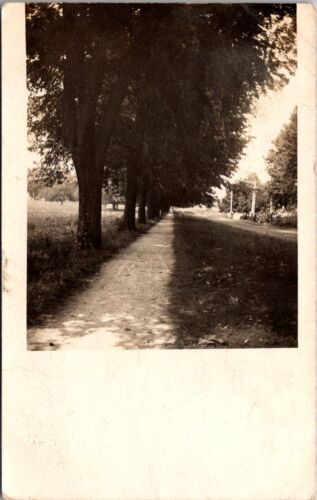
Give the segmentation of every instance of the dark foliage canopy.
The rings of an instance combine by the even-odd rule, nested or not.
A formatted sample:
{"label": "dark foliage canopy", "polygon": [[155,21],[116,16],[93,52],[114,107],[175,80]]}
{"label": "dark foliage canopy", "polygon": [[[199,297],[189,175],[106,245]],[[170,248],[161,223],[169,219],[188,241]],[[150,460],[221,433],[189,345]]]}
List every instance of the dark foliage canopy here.
{"label": "dark foliage canopy", "polygon": [[223,175],[230,175],[237,166],[247,139],[246,131],[247,117],[260,93],[283,86],[295,69],[296,6],[287,4],[207,4],[199,5],[177,4],[27,4],[27,71],[29,95],[29,132],[31,146],[42,154],[41,173],[46,182],[60,182],[69,168],[74,164],[80,187],[91,183],[93,190],[101,187],[105,177],[124,186],[129,171],[133,170],[139,186],[158,187],[169,204],[181,205],[212,202],[212,186],[219,186]]}

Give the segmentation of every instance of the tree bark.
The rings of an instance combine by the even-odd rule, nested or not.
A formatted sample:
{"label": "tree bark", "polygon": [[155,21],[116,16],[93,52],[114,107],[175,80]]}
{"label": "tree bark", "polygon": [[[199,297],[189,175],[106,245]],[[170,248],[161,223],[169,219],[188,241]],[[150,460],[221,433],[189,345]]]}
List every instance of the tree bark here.
{"label": "tree bark", "polygon": [[160,207],[161,195],[160,191],[158,187],[152,187],[149,192],[148,195],[148,215],[149,219],[154,219],[159,217],[160,215]]}
{"label": "tree bark", "polygon": [[[79,208],[77,234],[77,243],[80,248],[100,248],[102,244],[101,219],[102,203],[102,167],[107,150],[109,146],[116,119],[125,96],[131,73],[134,67],[131,53],[124,62],[120,76],[113,84],[109,92],[109,97],[103,96],[103,109],[101,114],[102,120],[98,127],[95,123],[98,100],[102,92],[102,86],[105,71],[103,62],[104,56],[100,51],[87,85],[85,71],[85,44],[80,36],[70,36],[66,45],[67,56],[64,63],[63,114],[63,126],[69,149],[73,159],[77,175],[79,190]],[[63,13],[66,26],[73,26],[74,33],[79,34],[82,27],[82,22],[71,5],[63,4]],[[90,87],[89,83],[94,83]]]}
{"label": "tree bark", "polygon": [[98,249],[102,247],[102,232],[101,225],[102,203],[102,175],[100,171],[91,167],[77,165],[76,169],[77,173],[79,192],[79,210],[78,215],[77,238],[78,246],[82,249],[94,248]]}
{"label": "tree bark", "polygon": [[139,202],[138,213],[138,222],[141,224],[145,224],[146,222],[146,186],[144,185],[142,185]]}
{"label": "tree bark", "polygon": [[160,216],[160,210],[157,200],[150,200],[148,206],[148,215],[149,219],[154,219]]}
{"label": "tree bark", "polygon": [[125,201],[124,220],[124,227],[132,231],[136,230],[135,221],[135,216],[137,193],[137,171],[132,166],[128,166],[127,175],[127,180]]}

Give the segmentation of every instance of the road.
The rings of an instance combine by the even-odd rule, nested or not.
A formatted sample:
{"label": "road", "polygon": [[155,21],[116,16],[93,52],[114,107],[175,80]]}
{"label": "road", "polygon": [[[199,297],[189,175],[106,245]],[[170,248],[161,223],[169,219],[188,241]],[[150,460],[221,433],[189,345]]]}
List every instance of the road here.
{"label": "road", "polygon": [[210,212],[203,212],[192,210],[178,210],[194,217],[201,218],[211,220],[211,221],[236,227],[243,230],[255,232],[262,235],[272,237],[294,241],[297,242],[297,229],[289,228],[279,228],[268,224],[264,224],[254,223],[249,221],[241,220],[230,219],[224,215],[220,213]]}

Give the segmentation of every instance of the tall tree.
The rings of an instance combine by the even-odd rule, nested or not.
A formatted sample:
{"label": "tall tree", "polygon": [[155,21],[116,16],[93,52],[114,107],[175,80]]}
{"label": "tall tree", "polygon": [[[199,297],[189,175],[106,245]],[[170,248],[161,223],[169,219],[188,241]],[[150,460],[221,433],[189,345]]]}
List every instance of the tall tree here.
{"label": "tall tree", "polygon": [[270,151],[266,159],[268,172],[271,178],[268,185],[268,189],[271,196],[276,207],[280,207],[293,208],[297,206],[297,108],[295,108],[291,115],[289,123],[284,126],[275,141],[273,147]]}
{"label": "tall tree", "polygon": [[64,166],[71,158],[78,178],[79,196],[78,240],[81,247],[101,247],[101,194],[104,172],[105,158],[116,123],[116,119],[133,73],[138,71],[148,39],[155,35],[155,27],[163,20],[151,14],[152,6],[141,9],[134,5],[65,4],[27,4],[27,15],[28,86],[30,91],[29,124],[35,138],[34,145],[41,150],[53,179],[62,175]]}
{"label": "tall tree", "polygon": [[[138,96],[137,102],[146,101],[147,116],[143,114],[140,124],[146,132],[146,142],[149,148],[150,174],[145,176],[158,184],[172,204],[186,204],[211,200],[211,186],[218,186],[222,181],[222,176],[231,173],[237,165],[245,144],[246,114],[251,111],[255,100],[261,91],[283,85],[287,80],[287,71],[294,71],[294,24],[294,8],[275,6],[270,8],[237,6],[213,6],[174,6],[166,23],[148,49],[147,60],[141,73],[128,89]],[[133,176],[140,175],[140,160]],[[138,137],[137,128],[134,121],[134,139]]]}
{"label": "tall tree", "polygon": [[254,188],[256,188],[256,196],[255,213],[259,212],[262,208],[267,209],[269,208],[269,200],[266,185],[261,183],[258,177],[255,173],[250,173],[246,178],[238,180],[235,182],[225,182],[226,194],[219,204],[220,211],[230,212],[231,200],[231,191],[232,193],[232,208],[234,212],[250,213],[252,202],[252,196]]}
{"label": "tall tree", "polygon": [[[117,144],[116,151],[126,158],[121,171],[126,183],[126,222],[133,229],[136,198],[145,178],[147,189],[159,187],[166,206],[170,203],[186,204],[209,199],[211,186],[221,183],[221,175],[230,173],[235,167],[243,149],[246,117],[259,93],[266,89],[281,86],[286,82],[288,73],[294,70],[295,7],[291,5],[221,5],[67,4],[27,4],[28,83],[30,92],[29,123],[35,138],[35,146],[40,148],[55,177],[61,176],[69,158],[74,164],[79,182],[79,209],[78,238],[81,246],[101,246],[101,190],[107,157],[116,129],[121,129],[122,118],[127,118],[134,141],[128,148]],[[127,104],[135,99],[135,103],[127,114]]]}

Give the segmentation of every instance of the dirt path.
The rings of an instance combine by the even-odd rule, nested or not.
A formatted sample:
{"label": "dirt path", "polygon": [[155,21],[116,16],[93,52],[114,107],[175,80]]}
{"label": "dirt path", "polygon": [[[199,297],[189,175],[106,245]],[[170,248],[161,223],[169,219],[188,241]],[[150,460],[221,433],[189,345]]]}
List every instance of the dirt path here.
{"label": "dirt path", "polygon": [[293,241],[297,241],[297,229],[289,228],[281,228],[269,225],[270,224],[261,224],[253,223],[248,221],[242,220],[229,219],[222,214],[214,213],[206,213],[204,214],[193,212],[186,211],[192,216],[194,215],[195,217],[207,219],[216,222],[229,225],[244,230],[248,231],[255,232],[264,236],[280,238],[281,239],[285,239]]}
{"label": "dirt path", "polygon": [[169,284],[174,264],[174,256],[172,243],[173,235],[173,218],[169,215],[152,228],[146,235],[142,236],[110,261],[102,266],[98,275],[92,282],[90,287],[71,300],[60,313],[53,317],[48,317],[45,325],[28,331],[28,350],[87,349],[97,350],[112,348],[159,348],[173,346],[174,340],[172,321],[168,314],[169,296]]}

